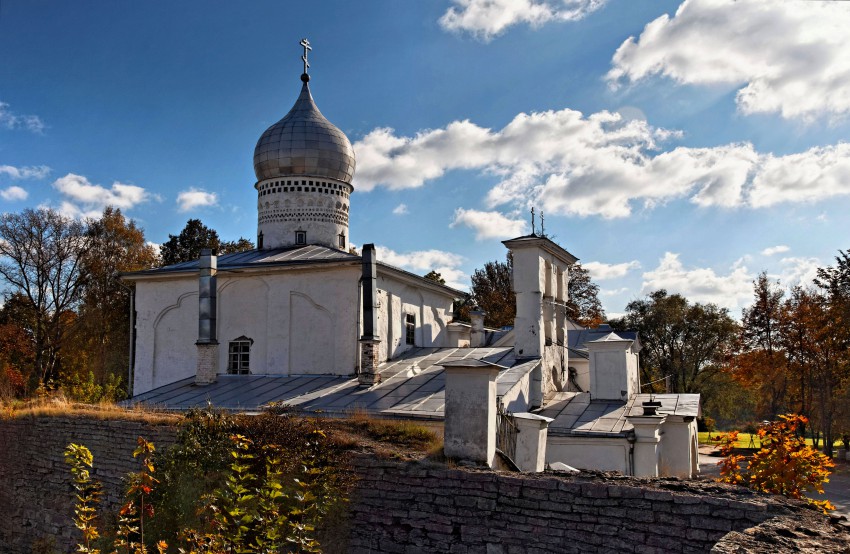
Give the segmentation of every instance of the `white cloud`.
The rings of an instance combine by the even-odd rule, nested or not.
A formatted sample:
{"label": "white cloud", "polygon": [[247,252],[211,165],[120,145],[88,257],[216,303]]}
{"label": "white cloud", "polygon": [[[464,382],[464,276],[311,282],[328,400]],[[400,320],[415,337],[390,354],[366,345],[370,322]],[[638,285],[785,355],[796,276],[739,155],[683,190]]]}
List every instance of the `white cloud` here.
{"label": "white cloud", "polygon": [[615,85],[621,81],[637,81],[653,75],[662,75],[682,84],[739,86],[736,99],[739,110],[746,114],[769,112],[781,113],[782,117],[809,120],[822,116],[841,117],[850,114],[850,57],[846,52],[847,30],[850,26],[850,10],[845,2],[815,2],[796,0],[777,1],[771,0],[684,0],[672,18],[666,14],[649,23],[638,38],[630,37],[616,51],[608,78]]}
{"label": "white cloud", "polygon": [[629,291],[629,287],[623,287],[616,289],[600,289],[599,295],[603,297],[610,297],[620,295],[625,293]]}
{"label": "white cloud", "polygon": [[527,234],[527,223],[523,220],[511,219],[495,211],[488,211],[468,210],[459,207],[455,212],[454,219],[449,226],[453,228],[462,224],[476,231],[476,240],[495,239],[506,239],[521,236]]}
{"label": "white cloud", "polygon": [[378,261],[418,273],[424,274],[434,270],[441,274],[447,285],[455,288],[464,289],[468,288],[468,275],[458,268],[465,261],[464,257],[454,253],[434,249],[422,251],[413,251],[405,253],[398,253],[389,248],[382,246],[376,246],[376,252]]}
{"label": "white cloud", "polygon": [[811,286],[817,274],[817,269],[823,266],[820,259],[815,257],[787,257],[780,260],[781,268],[780,274],[775,276],[787,290],[798,285],[805,286]]}
{"label": "white cloud", "polygon": [[90,182],[86,177],[70,173],[54,181],[53,186],[64,197],[60,205],[59,211],[68,216],[77,218],[84,217],[99,217],[105,207],[111,206],[125,210],[131,209],[138,205],[158,198],[142,187],[134,185],[124,184],[116,181],[108,188]]}
{"label": "white cloud", "polygon": [[18,186],[11,186],[5,189],[0,190],[0,195],[4,199],[8,201],[19,201],[27,199],[29,193],[24,189]]}
{"label": "white cloud", "polygon": [[32,166],[18,167],[7,165],[0,165],[0,175],[5,175],[13,179],[40,179],[46,177],[50,172],[50,168],[46,166]]}
{"label": "white cloud", "polygon": [[684,199],[703,207],[766,207],[782,202],[813,202],[840,195],[850,195],[850,143],[812,148],[804,152],[782,156],[758,153],[750,143],[737,143],[705,148],[678,147],[662,152],[662,142],[677,135],[675,131],[656,128],[639,119],[624,120],[620,114],[603,111],[586,116],[570,109],[529,114],[521,113],[499,131],[480,127],[468,120],[451,122],[445,128],[421,131],[413,137],[396,136],[391,128],[376,128],[353,146],[358,153],[357,190],[368,191],[380,185],[392,189],[416,188],[453,170],[476,170],[499,179],[485,197],[488,209],[507,204],[517,207],[536,205],[548,213],[611,218],[628,217],[636,206],[648,209],[675,199]]}
{"label": "white cloud", "polygon": [[481,40],[488,41],[511,26],[523,23],[536,27],[548,22],[557,21],[572,21],[581,19],[602,6],[607,0],[452,0],[457,5],[448,9],[438,22],[445,30],[470,32]]}
{"label": "white cloud", "polygon": [[769,247],[761,251],[762,256],[772,256],[776,254],[781,253],[787,252],[791,249],[786,245],[776,245],[778,246]]}
{"label": "white cloud", "polygon": [[733,316],[737,316],[741,308],[751,302],[753,293],[753,281],[755,277],[748,269],[739,262],[734,263],[727,275],[719,275],[709,268],[698,268],[686,269],[679,259],[679,254],[666,252],[656,268],[643,274],[642,295],[664,288],[670,293],[679,293],[692,302],[713,303],[721,307],[728,308]]}
{"label": "white cloud", "polygon": [[393,214],[397,215],[401,215],[408,214],[409,212],[407,205],[403,203],[400,203],[399,205],[395,207],[392,211]]}
{"label": "white cloud", "polygon": [[42,120],[37,115],[23,115],[17,114],[9,110],[9,104],[0,101],[0,127],[4,127],[7,129],[24,129],[36,133],[42,133],[46,126]]}
{"label": "white cloud", "polygon": [[218,205],[218,194],[209,192],[191,186],[189,190],[182,191],[177,195],[178,210],[181,212],[187,212],[200,207],[210,207]]}
{"label": "white cloud", "polygon": [[595,280],[602,280],[618,278],[625,276],[630,270],[640,268],[641,264],[636,260],[617,264],[609,264],[601,262],[587,262],[580,265],[588,270],[591,276]]}

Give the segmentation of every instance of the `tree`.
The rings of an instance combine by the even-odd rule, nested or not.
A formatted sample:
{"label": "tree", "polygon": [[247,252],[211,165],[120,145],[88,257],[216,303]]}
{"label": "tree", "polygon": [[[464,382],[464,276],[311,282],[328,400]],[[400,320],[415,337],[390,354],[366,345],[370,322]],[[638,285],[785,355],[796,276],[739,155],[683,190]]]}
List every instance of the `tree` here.
{"label": "tree", "polygon": [[107,207],[100,218],[89,222],[87,233],[91,240],[91,246],[82,258],[81,269],[88,276],[82,291],[82,299],[74,332],[76,349],[79,357],[86,359],[87,363],[79,369],[87,373],[92,372],[100,382],[111,374],[124,377],[126,373],[129,342],[129,289],[121,284],[118,278],[119,273],[139,270],[154,267],[158,261],[155,249],[146,242],[143,230],[132,221],[124,217],[119,209]]}
{"label": "tree", "polygon": [[424,276],[424,278],[441,284],[445,284],[446,282],[444,278],[442,277],[440,273],[435,270],[432,270]]}
{"label": "tree", "polygon": [[220,249],[221,243],[217,231],[206,226],[198,219],[189,219],[185,227],[177,236],[169,234],[169,240],[162,245],[160,251],[162,265],[166,266],[198,259],[202,249],[211,249],[216,251]]}
{"label": "tree", "polygon": [[57,379],[59,353],[67,333],[67,313],[76,308],[79,302],[86,276],[80,269],[82,259],[92,243],[82,222],[65,217],[50,209],[27,210],[20,213],[7,213],[0,216],[0,276],[18,293],[25,297],[32,314],[32,328],[27,330],[32,336],[36,377],[43,383]]}
{"label": "tree", "polygon": [[784,292],[777,283],[771,283],[764,271],[754,282],[754,303],[743,311],[741,332],[738,348],[739,352],[732,360],[730,368],[735,379],[756,394],[759,401],[759,409],[762,419],[773,419],[781,412],[787,410],[788,376],[785,353],[782,347],[783,337],[783,326],[787,319],[784,315],[783,306]]}
{"label": "tree", "polygon": [[492,327],[499,327],[513,325],[516,314],[516,300],[511,277],[513,260],[509,253],[505,262],[487,262],[482,269],[476,269],[471,277],[471,296],[474,304],[486,313],[485,318],[485,324]]}
{"label": "tree", "polygon": [[590,274],[580,263],[577,262],[570,267],[567,291],[569,296],[566,305],[566,313],[567,317],[586,327],[597,327],[605,320],[605,312],[598,297],[599,286],[591,281]]}
{"label": "tree", "polygon": [[640,359],[642,382],[647,383],[670,375],[672,392],[685,393],[701,392],[710,394],[709,382],[721,369],[738,333],[738,326],[725,309],[720,308],[713,304],[691,304],[680,294],[669,294],[664,289],[649,294],[646,298],[630,302],[626,308],[626,316],[620,320],[611,322],[615,329],[633,329],[638,331],[643,348]]}
{"label": "tree", "polygon": [[252,250],[256,247],[251,240],[241,237],[235,241],[221,241],[218,254],[222,255]]}
{"label": "tree", "polygon": [[738,430],[714,440],[721,442],[721,454],[725,459],[718,463],[721,467],[721,481],[742,485],[758,491],[774,494],[778,494],[797,499],[804,499],[825,512],[835,508],[828,500],[818,501],[806,498],[806,493],[812,491],[823,493],[822,483],[826,482],[834,463],[831,458],[818,452],[808,445],[796,430],[807,423],[807,418],[799,415],[780,415],[778,420],[762,425],[758,431],[762,447],[744,466],[745,457],[734,453]]}

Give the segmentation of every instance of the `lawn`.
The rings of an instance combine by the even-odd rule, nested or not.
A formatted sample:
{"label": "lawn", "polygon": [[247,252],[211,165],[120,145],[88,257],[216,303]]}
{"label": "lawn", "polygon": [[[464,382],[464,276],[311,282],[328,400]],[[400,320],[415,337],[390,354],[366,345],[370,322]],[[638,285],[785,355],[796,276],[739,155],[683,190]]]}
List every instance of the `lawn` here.
{"label": "lawn", "polygon": [[[736,444],[736,448],[761,448],[761,442],[757,434],[753,433],[754,434],[740,432]],[[716,438],[721,432],[699,432],[698,435],[699,444],[718,444],[709,440],[709,435]],[[814,444],[811,438],[807,438],[806,443],[811,446]],[[835,442],[836,448],[839,446],[839,442]]]}

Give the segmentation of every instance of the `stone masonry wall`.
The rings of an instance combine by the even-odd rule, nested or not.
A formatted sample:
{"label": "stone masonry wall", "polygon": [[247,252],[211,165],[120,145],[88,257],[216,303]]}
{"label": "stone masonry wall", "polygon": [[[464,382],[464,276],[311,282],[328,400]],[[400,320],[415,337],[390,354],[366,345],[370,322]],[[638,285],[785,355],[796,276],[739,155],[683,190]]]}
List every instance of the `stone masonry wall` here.
{"label": "stone masonry wall", "polygon": [[[497,554],[560,552],[637,552],[641,553],[706,552],[717,546],[722,552],[736,552],[734,545],[746,540],[765,549],[748,548],[746,552],[792,552],[804,547],[816,552],[846,552],[850,537],[846,521],[827,518],[793,501],[755,494],[745,489],[705,481],[643,480],[607,475],[513,474],[465,469],[450,469],[440,465],[384,460],[360,452],[351,456],[359,481],[350,503],[350,532],[346,544],[327,545],[332,552],[378,553],[439,552]],[[71,552],[77,535],[71,521],[73,506],[70,476],[62,452],[69,442],[83,443],[92,450],[96,465],[95,477],[104,483],[107,503],[116,508],[122,492],[122,476],[139,468],[131,456],[138,436],[144,436],[161,448],[174,442],[175,427],[126,421],[106,421],[76,417],[39,417],[0,421],[0,551],[4,554],[29,554],[37,540],[54,539],[57,552]]]}
{"label": "stone masonry wall", "polygon": [[34,544],[44,540],[54,543],[58,552],[71,552],[79,537],[73,525],[73,492],[69,466],[65,463],[63,453],[69,443],[83,444],[92,451],[95,468],[93,477],[104,484],[104,504],[114,513],[120,505],[124,486],[122,480],[125,474],[139,470],[139,464],[132,455],[138,437],[142,436],[153,442],[159,450],[175,442],[176,429],[170,426],[128,421],[103,420],[75,417],[28,417],[19,419],[0,421],[0,551],[4,554],[30,554]]}

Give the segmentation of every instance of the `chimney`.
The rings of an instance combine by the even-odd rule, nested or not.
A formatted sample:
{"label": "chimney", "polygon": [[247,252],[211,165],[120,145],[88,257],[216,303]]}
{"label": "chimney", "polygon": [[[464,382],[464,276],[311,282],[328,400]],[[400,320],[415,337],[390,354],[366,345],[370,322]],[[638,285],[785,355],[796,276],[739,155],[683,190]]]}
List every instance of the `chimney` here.
{"label": "chimney", "polygon": [[197,344],[197,362],[195,384],[200,385],[207,385],[215,382],[218,368],[218,348],[216,324],[216,288],[217,256],[209,249],[202,249],[199,261],[199,330]]}
{"label": "chimney", "polygon": [[471,322],[470,341],[470,347],[476,348],[485,346],[486,342],[486,332],[484,326],[484,320],[486,313],[476,307],[476,308],[469,312]]}
{"label": "chimney", "polygon": [[380,382],[380,375],[378,371],[380,360],[379,345],[381,341],[377,333],[377,285],[376,252],[374,244],[365,244],[362,249],[362,290],[363,334],[360,339],[361,357],[360,373],[358,379],[361,385],[372,385]]}

